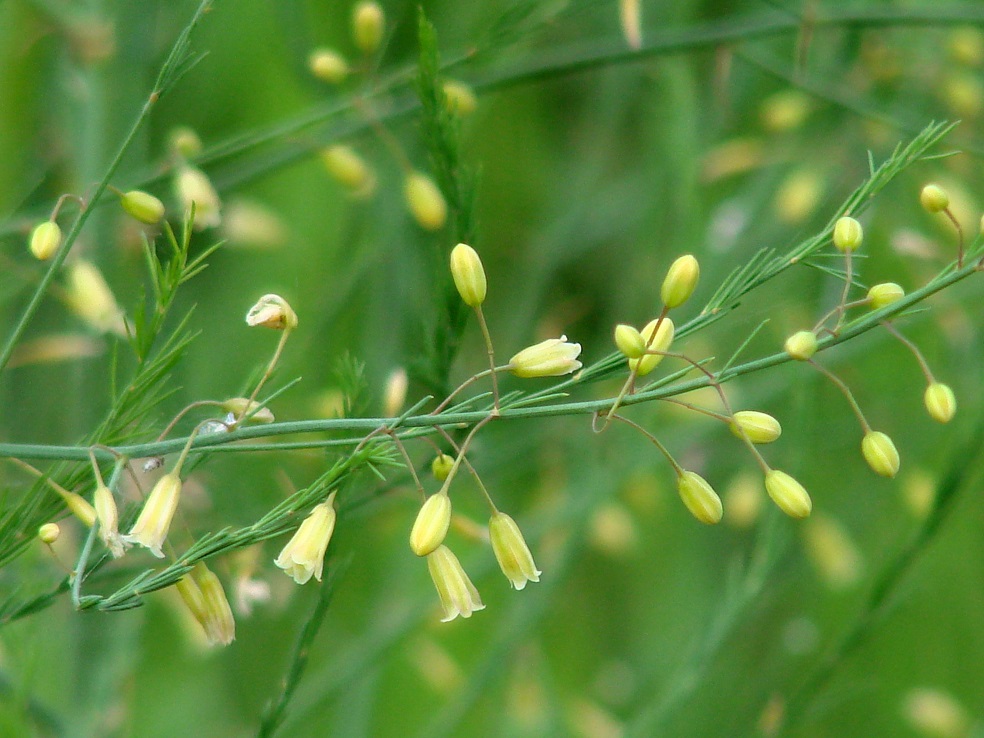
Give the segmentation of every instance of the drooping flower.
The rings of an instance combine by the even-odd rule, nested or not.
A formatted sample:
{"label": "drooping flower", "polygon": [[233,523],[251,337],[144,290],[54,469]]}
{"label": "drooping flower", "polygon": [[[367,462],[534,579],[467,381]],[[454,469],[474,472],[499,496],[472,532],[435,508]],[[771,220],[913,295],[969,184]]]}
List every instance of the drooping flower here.
{"label": "drooping flower", "polygon": [[285,546],[275,561],[275,565],[282,569],[299,584],[305,584],[313,575],[317,581],[321,581],[325,554],[333,532],[336,518],[334,506],[335,491],[326,501],[314,507]]}
{"label": "drooping flower", "polygon": [[182,485],[180,477],[176,472],[170,472],[159,479],[150,493],[136,522],[128,534],[122,537],[124,542],[141,545],[147,548],[158,558],[164,558],[162,546],[178,503]]}
{"label": "drooping flower", "polygon": [[502,571],[516,590],[523,590],[528,581],[538,582],[541,571],[537,569],[531,553],[518,526],[510,515],[497,511],[491,518],[489,524],[489,534],[494,553]]}
{"label": "drooping flower", "polygon": [[457,557],[445,546],[441,545],[427,556],[428,568],[438,593],[444,612],[443,622],[447,622],[459,616],[466,618],[485,607],[478,592],[464,571]]}

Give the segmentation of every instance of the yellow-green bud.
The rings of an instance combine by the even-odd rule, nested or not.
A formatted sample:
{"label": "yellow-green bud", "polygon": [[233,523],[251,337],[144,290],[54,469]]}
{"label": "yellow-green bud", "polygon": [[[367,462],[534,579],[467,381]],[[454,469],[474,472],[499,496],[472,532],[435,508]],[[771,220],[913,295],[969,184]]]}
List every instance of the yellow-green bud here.
{"label": "yellow-green bud", "polygon": [[349,72],[349,67],[344,57],[336,51],[326,48],[317,48],[310,53],[308,59],[308,69],[314,77],[322,81],[334,84],[342,83]]}
{"label": "yellow-green bud", "polygon": [[428,568],[440,598],[444,615],[441,622],[447,622],[459,616],[466,618],[485,607],[477,590],[465,572],[456,556],[445,546],[441,545],[427,557]]}
{"label": "yellow-green bud", "polygon": [[152,225],[159,223],[165,214],[165,207],[162,201],[150,194],[139,190],[132,190],[121,195],[121,204],[124,210],[137,220],[145,224]]}
{"label": "yellow-green bud", "polygon": [[120,558],[125,552],[124,544],[118,530],[118,509],[112,492],[105,484],[99,481],[94,493],[93,504],[99,526],[99,536],[114,558]]}
{"label": "yellow-green bud", "polygon": [[899,470],[900,462],[898,451],[889,436],[879,431],[870,431],[862,438],[862,453],[865,460],[873,471],[882,476],[894,479]]}
{"label": "yellow-green bud", "polygon": [[66,302],[73,312],[90,325],[101,332],[111,332],[121,335],[126,335],[127,331],[122,311],[119,307],[111,290],[104,277],[95,265],[85,260],[80,259],[73,262],[67,269]]}
{"label": "yellow-green bud", "polygon": [[615,327],[614,334],[614,340],[617,347],[627,358],[636,359],[644,355],[646,350],[646,342],[642,335],[635,327],[625,324],[619,324]]}
{"label": "yellow-green bud", "polygon": [[195,157],[202,151],[203,147],[202,143],[197,133],[189,127],[185,126],[180,126],[171,131],[169,137],[171,149],[181,157],[188,159]]}
{"label": "yellow-green bud", "polygon": [[376,180],[371,169],[364,159],[350,147],[345,145],[335,145],[324,149],[321,153],[322,160],[330,176],[349,190],[357,197],[366,197],[372,193],[376,185]]}
{"label": "yellow-green bud", "polygon": [[463,301],[472,308],[480,306],[484,301],[487,293],[487,281],[482,262],[477,252],[470,246],[460,242],[453,249],[450,256],[450,268],[455,285]]}
{"label": "yellow-green bud", "polygon": [[352,27],[353,31],[353,39],[357,47],[366,54],[371,54],[377,50],[383,38],[385,19],[383,10],[377,3],[370,0],[366,0],[357,4],[353,11]]}
{"label": "yellow-green bud", "polygon": [[685,470],[678,478],[678,490],[682,500],[693,516],[699,521],[706,524],[716,524],[721,520],[723,512],[722,502],[717,494],[706,480],[694,472]]}
{"label": "yellow-green bud", "polygon": [[37,533],[39,539],[44,543],[49,545],[54,543],[60,537],[60,529],[57,523],[47,523],[40,526]]}
{"label": "yellow-green bud", "polygon": [[835,224],[833,232],[833,241],[835,248],[843,253],[852,252],[861,246],[863,239],[863,229],[860,223],[855,219],[849,216],[845,216],[838,219]]}
{"label": "yellow-green bud", "polygon": [[739,411],[734,414],[729,424],[732,433],[739,438],[743,438],[741,430],[753,444],[764,444],[771,443],[778,439],[782,430],[779,421],[769,414],[758,411]]}
{"label": "yellow-green bud", "polygon": [[297,316],[285,299],[275,294],[268,294],[261,297],[249,311],[246,317],[247,324],[251,327],[261,326],[279,330],[289,330],[295,328],[298,323]]}
{"label": "yellow-green bud", "polygon": [[868,290],[867,298],[871,305],[872,309],[879,309],[891,304],[901,299],[905,296],[905,290],[898,284],[889,282],[874,285]]}
{"label": "yellow-green bud", "polygon": [[818,346],[816,335],[811,331],[800,331],[789,336],[784,345],[785,352],[792,358],[801,361],[805,361],[811,358],[816,353]]}
{"label": "yellow-green bud", "polygon": [[582,350],[580,344],[567,342],[567,337],[563,335],[558,339],[548,339],[537,344],[526,348],[514,355],[509,362],[509,369],[515,376],[523,378],[562,376],[578,370],[583,365],[577,358]]}
{"label": "yellow-green bud", "polygon": [[661,297],[667,308],[675,308],[686,302],[692,294],[697,284],[699,277],[699,265],[694,255],[685,255],[675,260],[668,271],[661,288]]}
{"label": "yellow-green bud", "polygon": [[448,110],[452,113],[463,116],[471,114],[477,107],[477,99],[471,87],[465,83],[455,80],[448,80],[443,83],[443,90]]}
{"label": "yellow-green bud", "polygon": [[504,513],[497,511],[489,520],[489,534],[494,553],[502,571],[516,590],[524,589],[528,581],[538,582],[541,571],[537,569],[531,553],[518,526],[512,518]]}
{"label": "yellow-green bud", "polygon": [[927,388],[924,395],[924,402],[928,412],[933,419],[941,423],[947,423],[954,417],[957,407],[954,392],[948,385],[938,382],[932,382]]}
{"label": "yellow-green bud", "polygon": [[791,517],[801,519],[809,516],[812,509],[812,502],[810,496],[802,485],[787,473],[777,470],[771,470],[765,474],[765,487],[771,499],[782,511]]}
{"label": "yellow-green bud", "polygon": [[454,464],[454,459],[450,456],[443,453],[439,453],[432,462],[431,469],[433,476],[439,481],[445,481],[448,477]]}
{"label": "yellow-green bud", "polygon": [[226,412],[231,413],[234,417],[239,418],[244,416],[251,412],[247,422],[256,423],[271,423],[275,421],[274,415],[270,409],[265,407],[260,407],[260,403],[256,401],[249,401],[247,398],[237,397],[228,399],[222,402],[220,406]]}
{"label": "yellow-green bud", "polygon": [[437,493],[428,498],[419,511],[411,531],[409,540],[411,549],[417,556],[425,556],[436,550],[443,542],[449,529],[451,518],[451,503],[449,497],[446,493]]}
{"label": "yellow-green bud", "polygon": [[447,217],[447,207],[443,194],[431,178],[420,172],[413,172],[406,176],[404,188],[405,198],[411,213],[420,226],[428,230],[434,231],[443,227]]}
{"label": "yellow-green bud", "polygon": [[920,203],[925,210],[930,213],[938,213],[946,210],[950,202],[949,197],[945,190],[936,184],[928,184],[921,189],[920,196]]}
{"label": "yellow-green bud", "polygon": [[[643,339],[647,342],[648,350],[664,352],[668,351],[672,343],[675,330],[674,324],[670,318],[665,317],[661,320],[655,319],[647,324],[641,332]],[[663,354],[647,354],[637,359],[628,359],[629,370],[635,370],[637,376],[644,376],[653,371],[663,358]]]}
{"label": "yellow-green bud", "polygon": [[29,248],[34,257],[42,261],[48,260],[57,252],[62,240],[62,232],[56,221],[48,220],[37,225],[32,231],[29,242]]}

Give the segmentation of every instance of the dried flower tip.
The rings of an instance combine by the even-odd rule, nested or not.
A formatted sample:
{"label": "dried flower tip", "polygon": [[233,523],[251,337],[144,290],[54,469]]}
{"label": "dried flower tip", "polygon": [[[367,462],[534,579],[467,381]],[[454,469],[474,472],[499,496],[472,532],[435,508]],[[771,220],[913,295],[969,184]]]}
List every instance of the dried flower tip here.
{"label": "dried flower tip", "polygon": [[336,514],[334,507],[335,491],[325,501],[314,507],[275,560],[275,565],[284,570],[298,584],[304,585],[314,575],[316,580],[321,581],[325,554],[335,526]]}
{"label": "dried flower tip", "polygon": [[849,216],[845,216],[838,219],[835,224],[833,232],[833,243],[836,249],[843,253],[853,252],[861,246],[863,239],[863,229],[860,223],[855,219]]}
{"label": "dried flower tip", "polygon": [[811,358],[816,352],[818,347],[817,336],[811,331],[799,331],[788,337],[784,345],[785,352],[792,358],[801,361],[805,361]]}
{"label": "dried flower tip", "polygon": [[625,324],[619,324],[615,327],[614,334],[614,341],[619,350],[629,359],[637,359],[645,354],[646,350],[646,342],[642,335],[635,327]]}
{"label": "dried flower tip", "polygon": [[251,327],[261,326],[279,330],[290,330],[296,327],[298,323],[296,314],[285,299],[275,294],[268,294],[261,297],[249,311],[246,317],[247,324]]}
{"label": "dried flower tip", "polygon": [[209,643],[213,645],[229,645],[235,638],[235,621],[226,595],[218,577],[200,561],[193,571],[193,577],[201,593],[203,608],[203,618],[199,620]]}
{"label": "dried flower tip", "polygon": [[37,225],[32,231],[29,241],[29,248],[34,257],[42,261],[48,260],[57,252],[62,240],[62,232],[56,221],[48,220]]}
{"label": "dried flower tip", "polygon": [[693,293],[699,278],[699,265],[694,255],[685,255],[675,260],[669,269],[661,288],[661,298],[667,308],[675,308],[685,303]]}
{"label": "dried flower tip", "polygon": [[471,87],[463,82],[455,80],[446,80],[442,86],[445,97],[447,108],[450,112],[456,115],[465,116],[474,112],[477,107],[477,99],[474,92]]}
{"label": "dried flower tip", "polygon": [[950,203],[949,196],[943,188],[935,184],[928,184],[921,189],[920,196],[920,203],[925,210],[930,213],[938,213],[947,209]]}
{"label": "dried flower tip", "polygon": [[341,83],[349,73],[349,67],[344,57],[336,51],[326,48],[317,48],[310,53],[308,59],[308,68],[312,75],[319,80],[333,84]]}
{"label": "dried flower tip", "polygon": [[682,500],[693,516],[699,521],[706,524],[716,524],[721,520],[723,513],[722,503],[718,495],[704,478],[692,471],[684,471],[678,478],[678,490]]}
{"label": "dried flower tip", "polygon": [[899,471],[900,461],[898,451],[889,436],[879,431],[870,431],[862,438],[862,454],[871,469],[879,475],[893,479]]}
{"label": "dried flower tip", "polygon": [[489,535],[495,556],[503,573],[509,580],[514,589],[519,590],[524,589],[528,581],[538,582],[541,571],[537,569],[531,553],[519,528],[511,516],[497,511],[489,520]]}
{"label": "dried flower tip", "polygon": [[444,613],[443,622],[447,622],[459,616],[466,618],[485,607],[478,592],[464,571],[457,557],[445,546],[441,545],[427,557],[428,568],[438,593]]}
{"label": "dried flower tip", "polygon": [[812,501],[804,487],[790,475],[784,472],[776,470],[771,470],[765,474],[765,487],[770,497],[781,510],[791,517],[801,519],[809,516],[812,509]]}
{"label": "dried flower tip", "polygon": [[66,289],[66,300],[69,308],[80,318],[101,333],[114,333],[118,335],[127,335],[123,314],[109,286],[96,266],[86,260],[77,260],[68,267],[68,281]]}
{"label": "dried flower tip", "polygon": [[446,493],[441,492],[430,496],[422,506],[417,516],[411,531],[409,540],[411,550],[418,556],[425,556],[431,553],[442,544],[447,534],[451,520],[451,503],[449,497]]}
{"label": "dried flower tip", "polygon": [[485,301],[487,290],[487,280],[482,262],[476,251],[470,246],[460,242],[453,249],[450,256],[450,268],[455,285],[463,301],[471,307],[478,307]]}
{"label": "dried flower tip", "polygon": [[246,398],[237,397],[225,400],[220,404],[220,408],[238,418],[249,415],[248,422],[257,423],[271,423],[275,421],[275,417],[270,409],[265,407],[260,407],[260,403],[256,401],[251,401]]}
{"label": "dried flower tip", "polygon": [[903,298],[905,294],[904,290],[899,284],[889,282],[874,285],[870,288],[867,294],[867,298],[871,305],[872,309],[877,310],[893,303]]}
{"label": "dried flower tip", "polygon": [[127,543],[141,545],[149,549],[158,558],[164,558],[162,546],[178,504],[182,483],[178,474],[171,472],[161,477],[151,491],[137,520],[128,534],[121,538]]}
{"label": "dried flower tip", "polygon": [[40,526],[37,533],[39,540],[48,545],[53,544],[60,537],[60,527],[55,523],[47,523]]}
{"label": "dried flower tip", "polygon": [[779,421],[769,414],[758,411],[739,411],[734,414],[729,424],[732,433],[739,438],[743,438],[741,430],[753,444],[766,444],[774,442],[780,437],[782,430]]}
{"label": "dried flower tip", "polygon": [[431,469],[433,476],[439,481],[445,481],[448,477],[454,464],[454,459],[450,456],[443,453],[439,453],[432,462]]}
{"label": "dried flower tip", "polygon": [[125,552],[125,545],[123,539],[118,530],[118,511],[114,496],[109,488],[103,482],[98,482],[94,495],[93,503],[99,527],[98,535],[114,558],[120,558]]}
{"label": "dried flower tip", "polygon": [[[646,342],[649,350],[659,352],[665,352],[669,350],[674,337],[675,329],[673,321],[665,316],[661,321],[657,319],[650,321],[641,332],[643,338]],[[628,359],[629,370],[635,370],[637,376],[645,376],[653,371],[663,358],[662,353],[649,353],[637,359]],[[657,332],[657,323],[659,327]]]}
{"label": "dried flower tip", "polygon": [[384,417],[396,417],[399,413],[405,403],[408,387],[409,378],[405,369],[399,367],[391,372],[387,380],[385,389],[383,406],[384,406]]}
{"label": "dried flower tip", "polygon": [[349,190],[354,197],[361,198],[368,197],[376,188],[376,179],[370,167],[361,156],[350,147],[345,145],[334,145],[325,149],[321,153],[322,160],[330,176]]}
{"label": "dried flower tip", "polygon": [[376,51],[379,47],[383,37],[385,21],[384,11],[377,3],[370,0],[357,3],[353,11],[352,27],[354,44],[367,55]]}
{"label": "dried flower tip", "polygon": [[183,165],[178,168],[174,182],[175,193],[183,208],[185,216],[194,208],[194,219],[193,226],[195,230],[202,230],[208,227],[215,227],[221,224],[221,201],[209,178],[202,171],[188,165]]}
{"label": "dried flower tip", "polygon": [[513,356],[509,363],[509,369],[515,376],[524,378],[562,376],[578,370],[583,365],[577,359],[581,351],[580,344],[567,342],[567,337],[563,335],[558,339],[549,339],[524,349]]}
{"label": "dried flower tip", "polygon": [[197,133],[189,127],[185,126],[181,126],[173,129],[170,133],[169,140],[171,149],[179,156],[186,159],[193,158],[202,152],[203,145]]}
{"label": "dried flower tip", "polygon": [[447,217],[447,207],[443,194],[431,178],[420,172],[413,172],[406,176],[404,187],[404,195],[411,213],[420,226],[428,230],[435,231],[443,227]]}
{"label": "dried flower tip", "polygon": [[121,205],[125,211],[138,221],[148,225],[154,225],[160,222],[165,212],[165,207],[162,201],[149,193],[137,190],[132,190],[121,195]]}
{"label": "dried flower tip", "polygon": [[947,384],[937,382],[929,384],[924,394],[924,402],[929,415],[938,422],[947,423],[954,417],[957,409],[956,399],[953,391]]}

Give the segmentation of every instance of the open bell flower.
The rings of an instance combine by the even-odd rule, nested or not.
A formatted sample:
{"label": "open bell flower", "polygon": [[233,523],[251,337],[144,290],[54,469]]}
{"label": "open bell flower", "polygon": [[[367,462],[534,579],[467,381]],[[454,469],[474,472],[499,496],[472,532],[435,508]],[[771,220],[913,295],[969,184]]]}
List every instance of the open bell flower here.
{"label": "open bell flower", "polygon": [[457,557],[446,546],[441,545],[427,556],[428,568],[438,593],[444,612],[443,622],[448,622],[459,616],[469,618],[473,612],[486,608],[477,590],[464,571]]}
{"label": "open bell flower", "polygon": [[335,491],[324,502],[314,507],[275,560],[275,565],[284,570],[298,584],[305,584],[313,575],[317,581],[321,581],[325,554],[333,532],[336,518],[334,506]]}
{"label": "open bell flower", "polygon": [[494,553],[502,571],[516,590],[523,590],[528,581],[538,582],[541,571],[537,569],[531,553],[518,526],[510,515],[497,511],[491,518],[489,524],[489,534]]}
{"label": "open bell flower", "polygon": [[578,370],[583,365],[577,359],[581,351],[580,344],[567,342],[567,337],[563,335],[558,339],[548,339],[542,342],[524,349],[512,357],[509,363],[509,369],[515,376],[524,378],[562,376]]}
{"label": "open bell flower", "polygon": [[149,495],[134,525],[128,534],[122,537],[123,542],[145,546],[155,557],[164,558],[162,546],[178,503],[181,490],[181,478],[176,472],[170,472],[159,479]]}

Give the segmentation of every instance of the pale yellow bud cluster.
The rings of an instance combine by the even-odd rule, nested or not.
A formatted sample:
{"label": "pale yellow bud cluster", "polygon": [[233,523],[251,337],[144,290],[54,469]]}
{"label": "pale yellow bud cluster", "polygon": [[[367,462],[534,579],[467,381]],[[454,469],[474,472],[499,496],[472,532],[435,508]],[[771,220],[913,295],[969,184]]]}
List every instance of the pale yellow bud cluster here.
{"label": "pale yellow bud cluster", "polygon": [[669,351],[674,337],[675,327],[673,321],[667,317],[651,320],[640,333],[645,342],[647,353],[639,358],[628,358],[628,367],[638,376],[645,376],[652,372],[664,358],[663,354]]}

